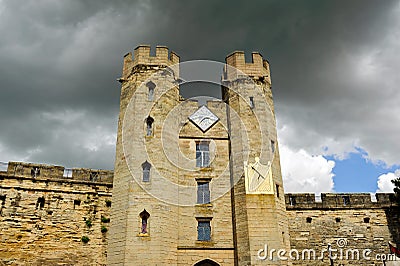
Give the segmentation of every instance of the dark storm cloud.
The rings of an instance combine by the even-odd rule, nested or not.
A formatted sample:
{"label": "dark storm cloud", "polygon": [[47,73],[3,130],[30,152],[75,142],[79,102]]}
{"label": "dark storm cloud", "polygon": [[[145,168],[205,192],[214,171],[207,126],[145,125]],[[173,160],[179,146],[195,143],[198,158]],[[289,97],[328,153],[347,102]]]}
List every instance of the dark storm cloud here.
{"label": "dark storm cloud", "polygon": [[[397,104],[400,98],[395,86],[398,82],[399,57],[394,56],[399,46],[399,15],[398,2],[386,1],[224,1],[4,1],[0,2],[0,126],[0,161],[19,160],[46,162],[74,166],[112,168],[120,86],[115,80],[121,74],[122,56],[141,43],[167,45],[181,56],[181,60],[208,59],[223,61],[225,56],[235,50],[245,50],[248,56],[253,51],[259,51],[271,62],[273,85],[279,122],[284,142],[294,148],[304,148],[313,153],[321,153],[321,147],[326,146],[334,153],[341,154],[352,149],[353,143],[367,150],[373,160],[383,160],[389,164],[397,162],[396,151],[400,148],[395,140],[400,130]],[[299,131],[303,137],[299,139]]]}

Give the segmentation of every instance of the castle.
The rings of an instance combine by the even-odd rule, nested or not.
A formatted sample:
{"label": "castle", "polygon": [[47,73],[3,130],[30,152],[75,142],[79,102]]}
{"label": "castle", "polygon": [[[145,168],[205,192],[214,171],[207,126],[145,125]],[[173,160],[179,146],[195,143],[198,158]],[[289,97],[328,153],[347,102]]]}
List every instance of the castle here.
{"label": "castle", "polygon": [[[66,169],[60,166],[11,162],[0,173],[0,226],[1,232],[0,265],[255,265],[381,265],[394,258],[389,255],[388,241],[399,243],[399,211],[392,194],[376,193],[376,201],[372,201],[370,194],[342,194],[324,193],[317,201],[314,194],[284,194],[280,165],[269,64],[259,53],[253,53],[251,62],[246,62],[244,52],[235,52],[227,56],[221,75],[222,100],[210,100],[204,103],[181,97],[178,86],[192,81],[183,78],[178,55],[162,46],[156,46],[155,56],[150,55],[150,47],[141,45],[124,57],[119,118],[114,171],[86,169]],[[205,80],[201,73],[193,73],[192,80]]]}

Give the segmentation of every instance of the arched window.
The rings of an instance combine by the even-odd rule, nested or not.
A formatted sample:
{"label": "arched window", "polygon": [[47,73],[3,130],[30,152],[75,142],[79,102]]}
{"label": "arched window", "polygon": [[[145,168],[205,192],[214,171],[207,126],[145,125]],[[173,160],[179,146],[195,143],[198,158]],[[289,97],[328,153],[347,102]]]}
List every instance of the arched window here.
{"label": "arched window", "polygon": [[142,181],[145,182],[150,182],[150,174],[151,164],[149,162],[145,161],[142,165],[143,172],[143,176]]}
{"label": "arched window", "polygon": [[148,234],[148,220],[150,216],[150,215],[145,209],[140,213],[139,217],[140,215],[141,221],[141,226],[140,233],[143,234]]}
{"label": "arched window", "polygon": [[219,264],[209,259],[204,259],[206,260],[203,260],[199,262],[198,262],[193,266],[219,266]]}
{"label": "arched window", "polygon": [[156,85],[151,81],[149,81],[146,85],[148,88],[148,99],[149,101],[153,101],[154,96],[154,92]]}
{"label": "arched window", "polygon": [[153,118],[149,116],[149,117],[146,118],[146,136],[152,136],[153,134],[153,124],[154,120]]}

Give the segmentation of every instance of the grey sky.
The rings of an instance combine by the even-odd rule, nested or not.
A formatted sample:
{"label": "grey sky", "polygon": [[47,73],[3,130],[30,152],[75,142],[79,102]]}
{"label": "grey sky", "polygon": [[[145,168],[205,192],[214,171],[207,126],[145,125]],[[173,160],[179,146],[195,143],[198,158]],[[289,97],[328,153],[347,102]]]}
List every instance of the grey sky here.
{"label": "grey sky", "polygon": [[400,3],[396,1],[224,1],[102,1],[0,0],[0,161],[19,160],[52,163],[70,167],[113,168],[115,137],[119,104],[119,83],[115,81],[121,74],[122,56],[139,44],[166,45],[181,55],[181,60],[206,59],[223,61],[226,55],[235,50],[245,50],[248,56],[253,51],[260,51],[271,63],[273,86],[281,141],[293,150],[302,148],[312,154],[331,154],[341,156],[358,146],[366,150],[371,160],[381,160],[389,165],[399,163],[400,107],[399,77],[400,57]]}

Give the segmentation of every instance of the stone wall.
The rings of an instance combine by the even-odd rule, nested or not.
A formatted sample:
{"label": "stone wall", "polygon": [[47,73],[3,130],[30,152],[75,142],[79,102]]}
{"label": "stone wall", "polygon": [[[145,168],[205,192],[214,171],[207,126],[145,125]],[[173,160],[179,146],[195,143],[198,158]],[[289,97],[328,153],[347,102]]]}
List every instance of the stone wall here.
{"label": "stone wall", "polygon": [[[291,248],[300,251],[300,260],[293,260],[293,265],[329,265],[330,261],[326,251],[322,259],[318,259],[321,255],[322,250],[327,249],[330,243],[332,249],[337,249],[332,254],[338,256],[334,261],[334,265],[382,265],[381,254],[389,254],[388,241],[399,242],[399,209],[394,203],[392,194],[376,194],[376,202],[371,201],[371,194],[323,194],[320,200],[316,202],[314,194],[286,194],[285,196],[289,225]],[[301,254],[303,250],[315,249],[317,259],[303,260]],[[363,258],[363,252],[366,248],[372,251]],[[356,250],[358,251],[359,259],[357,259]]]}
{"label": "stone wall", "polygon": [[[84,169],[64,169],[64,167],[38,164],[16,163],[10,162],[7,171],[0,172],[0,265],[105,265],[106,257],[106,249],[110,214],[112,182],[113,175],[111,171]],[[88,237],[89,241],[85,244],[81,237]]]}
{"label": "stone wall", "polygon": [[[109,232],[101,232],[101,227],[109,229],[109,224],[113,175],[111,171],[85,169],[65,169],[60,166],[9,162],[7,171],[0,171],[0,228],[1,234],[0,265],[105,265],[107,242]],[[295,265],[329,265],[330,261],[326,251],[322,259],[318,258],[329,243],[338,257],[333,261],[334,265],[383,265],[382,261],[377,259],[376,255],[389,254],[388,241],[400,242],[399,218],[400,214],[398,207],[394,202],[393,194],[376,194],[376,201],[371,201],[371,194],[322,194],[318,201],[313,194],[285,194],[285,200],[288,218],[291,248],[299,251],[299,260],[290,260]],[[193,264],[205,257],[215,257],[223,266],[232,264],[234,248],[209,250],[196,250],[187,244],[178,246],[178,260],[184,265]],[[315,259],[308,259],[308,253],[305,253],[306,260],[302,260],[302,251],[316,250]],[[367,256],[369,260],[363,258],[363,252],[366,248],[372,251]],[[90,239],[86,244],[82,240],[83,235]],[[274,248],[271,244],[268,251]]]}

